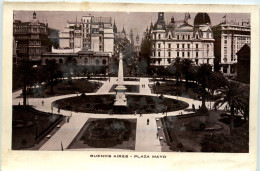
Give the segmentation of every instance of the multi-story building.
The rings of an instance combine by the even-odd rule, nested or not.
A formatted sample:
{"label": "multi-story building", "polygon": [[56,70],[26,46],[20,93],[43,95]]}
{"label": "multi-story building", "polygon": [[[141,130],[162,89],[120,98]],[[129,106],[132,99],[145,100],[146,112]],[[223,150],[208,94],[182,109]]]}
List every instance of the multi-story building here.
{"label": "multi-story building", "polygon": [[194,21],[194,25],[189,24],[188,20],[191,16],[186,12],[184,20],[179,21],[175,21],[173,17],[171,18],[171,22],[168,24],[165,23],[164,16],[164,12],[159,12],[157,21],[152,28],[151,33],[152,48],[152,52],[150,58],[150,62],[151,66],[163,66],[165,67],[171,64],[173,60],[177,57],[184,58],[188,58],[192,60],[197,65],[201,64],[206,63],[213,65],[214,59],[214,44],[213,34],[211,28],[211,23],[210,18],[207,13],[198,13],[195,17]]}
{"label": "multi-story building", "polygon": [[236,68],[234,64],[238,63],[237,62],[237,54],[236,54],[244,45],[245,44],[250,44],[251,40],[250,35],[250,23],[247,21],[243,21],[241,24],[234,21],[225,21],[217,25],[212,28],[214,34],[215,44],[215,63],[216,69],[222,71],[224,75],[229,76],[227,77],[232,77],[236,75]]}
{"label": "multi-story building", "polygon": [[112,54],[113,56],[114,50],[114,35],[112,23],[112,18],[110,17],[96,17],[89,15],[91,16],[82,16],[81,20],[79,21],[71,22],[67,22],[67,26],[65,27],[63,31],[61,31],[59,36],[60,40],[60,49],[73,49],[74,52],[78,52],[82,50],[86,50],[96,52],[108,52]]}
{"label": "multi-story building", "polygon": [[48,24],[39,22],[39,21],[36,16],[36,15],[35,11],[33,14],[33,18],[31,21],[27,22],[23,22],[19,20],[14,20],[13,25],[14,47],[14,48],[16,52],[16,57],[15,61],[19,60],[20,59],[27,59],[31,61],[38,62],[40,62],[42,54],[50,50],[50,48],[51,44],[49,39],[48,38]]}

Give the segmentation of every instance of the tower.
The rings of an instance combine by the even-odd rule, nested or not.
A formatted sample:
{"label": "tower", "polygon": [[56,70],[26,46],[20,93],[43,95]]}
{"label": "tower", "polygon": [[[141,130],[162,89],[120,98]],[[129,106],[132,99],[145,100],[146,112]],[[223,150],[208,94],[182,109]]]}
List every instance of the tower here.
{"label": "tower", "polygon": [[113,32],[116,33],[117,33],[117,27],[115,23],[115,19],[114,21],[113,28]]}
{"label": "tower", "polygon": [[36,19],[36,12],[34,11],[33,15],[33,19]]}
{"label": "tower", "polygon": [[129,36],[131,43],[132,47],[134,44],[133,31],[131,27]]}

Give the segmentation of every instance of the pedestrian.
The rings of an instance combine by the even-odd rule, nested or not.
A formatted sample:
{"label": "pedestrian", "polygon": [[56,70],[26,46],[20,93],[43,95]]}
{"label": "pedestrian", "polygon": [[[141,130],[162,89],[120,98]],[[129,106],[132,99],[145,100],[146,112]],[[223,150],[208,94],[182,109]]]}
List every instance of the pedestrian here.
{"label": "pedestrian", "polygon": [[134,113],[135,117],[137,113],[137,112],[136,110]]}
{"label": "pedestrian", "polygon": [[195,105],[193,103],[192,106],[193,111],[195,111]]}
{"label": "pedestrian", "polygon": [[159,137],[159,133],[158,132],[156,134],[158,140]]}
{"label": "pedestrian", "polygon": [[140,117],[142,117],[141,110],[140,112]]}
{"label": "pedestrian", "polygon": [[182,116],[182,112],[181,110],[181,114]]}
{"label": "pedestrian", "polygon": [[149,125],[149,119],[147,119],[147,125]]}
{"label": "pedestrian", "polygon": [[42,106],[44,106],[44,101],[42,99]]}

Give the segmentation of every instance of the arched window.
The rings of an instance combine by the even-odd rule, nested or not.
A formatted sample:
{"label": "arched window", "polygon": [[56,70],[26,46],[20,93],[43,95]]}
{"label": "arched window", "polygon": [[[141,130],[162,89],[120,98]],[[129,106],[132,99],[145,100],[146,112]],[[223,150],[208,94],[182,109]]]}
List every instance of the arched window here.
{"label": "arched window", "polygon": [[96,65],[99,65],[99,61],[100,60],[96,59]]}
{"label": "arched window", "polygon": [[88,63],[88,58],[85,58],[84,60],[84,64],[87,65]]}
{"label": "arched window", "polygon": [[62,64],[63,63],[63,59],[59,59],[59,63]]}
{"label": "arched window", "polygon": [[105,66],[107,62],[104,58],[102,61],[103,66],[104,64]]}
{"label": "arched window", "polygon": [[49,61],[49,59],[45,59],[45,60],[46,65]]}

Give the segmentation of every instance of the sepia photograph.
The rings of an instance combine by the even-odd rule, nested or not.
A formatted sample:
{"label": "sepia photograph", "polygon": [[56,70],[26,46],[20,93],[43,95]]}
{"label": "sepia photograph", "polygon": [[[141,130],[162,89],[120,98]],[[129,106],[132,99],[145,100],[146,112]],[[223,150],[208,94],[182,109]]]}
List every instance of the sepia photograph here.
{"label": "sepia photograph", "polygon": [[[248,155],[251,161],[257,160],[251,154],[256,152],[256,146],[252,147],[256,139],[256,132],[251,130],[257,128],[256,122],[252,122],[257,116],[257,106],[252,110],[253,103],[257,103],[256,97],[258,93],[255,82],[260,78],[251,64],[259,62],[252,57],[251,48],[255,51],[256,43],[251,38],[259,24],[252,21],[252,12],[225,10],[225,12],[202,10],[195,11],[184,7],[182,11],[159,8],[155,10],[118,11],[109,8],[96,10],[91,7],[83,10],[76,8],[68,11],[59,9],[42,10],[31,8],[26,10],[17,8],[11,10],[8,22],[12,37],[8,37],[9,43],[9,56],[3,56],[9,60],[10,97],[11,101],[8,107],[9,150],[13,152],[51,152],[50,154],[57,152],[86,155],[90,158],[100,158],[105,159],[114,158],[139,160],[154,159],[169,160],[172,155],[200,154],[213,155],[230,154],[239,156]],[[252,76],[257,79],[252,81]]]}
{"label": "sepia photograph", "polygon": [[100,148],[107,150],[118,150],[168,152],[176,151],[187,152],[242,152],[247,153],[249,149],[249,121],[250,61],[251,28],[250,13],[168,13],[162,12],[152,13],[85,12],[27,11],[14,11],[13,28],[13,77],[12,150],[93,150]]}

